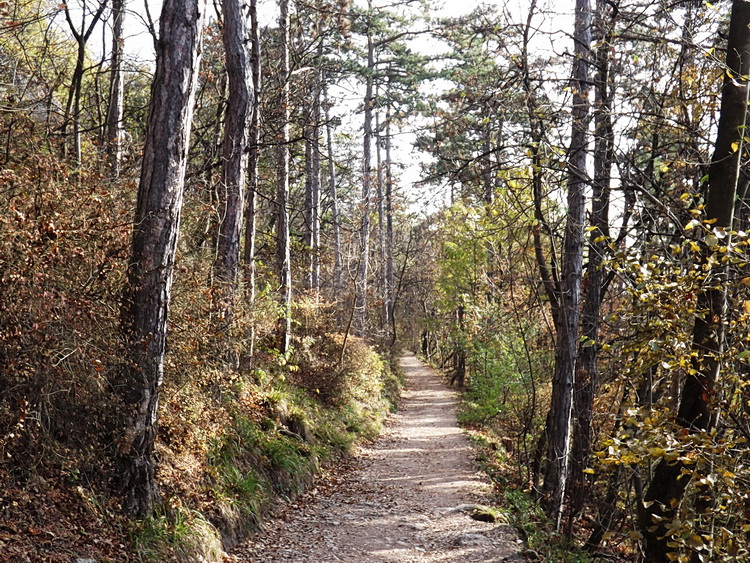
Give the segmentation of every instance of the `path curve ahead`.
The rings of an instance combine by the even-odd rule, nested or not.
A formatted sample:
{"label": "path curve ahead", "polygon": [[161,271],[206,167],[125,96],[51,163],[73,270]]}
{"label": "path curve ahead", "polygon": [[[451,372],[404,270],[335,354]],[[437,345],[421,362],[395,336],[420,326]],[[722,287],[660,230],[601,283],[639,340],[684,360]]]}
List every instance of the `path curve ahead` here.
{"label": "path curve ahead", "polygon": [[401,410],[390,418],[383,436],[357,454],[353,470],[338,473],[328,491],[314,490],[281,509],[266,525],[266,531],[234,550],[232,560],[243,563],[326,563],[333,562],[366,563],[452,563],[525,561],[519,553],[522,546],[511,526],[476,521],[470,518],[466,505],[485,503],[489,484],[475,468],[473,450],[456,423],[457,394],[442,383],[438,375],[410,354],[400,359],[407,381]]}

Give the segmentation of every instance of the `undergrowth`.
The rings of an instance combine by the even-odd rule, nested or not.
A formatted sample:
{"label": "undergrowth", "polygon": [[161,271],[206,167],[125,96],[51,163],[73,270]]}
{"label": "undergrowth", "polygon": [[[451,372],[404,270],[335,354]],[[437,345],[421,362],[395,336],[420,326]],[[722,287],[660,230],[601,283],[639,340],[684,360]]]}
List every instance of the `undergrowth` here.
{"label": "undergrowth", "polygon": [[[163,432],[167,438],[159,444],[162,461],[159,476],[165,495],[159,514],[143,522],[134,530],[133,544],[140,561],[214,561],[219,553],[259,527],[265,514],[280,499],[293,499],[307,487],[325,464],[351,452],[355,443],[377,436],[384,417],[394,407],[401,381],[389,364],[360,340],[350,338],[343,359],[339,358],[343,341],[339,335],[325,334],[324,344],[317,349],[311,340],[301,342],[287,358],[269,352],[264,363],[245,374],[234,374],[220,393],[214,385],[190,385],[191,389],[204,389],[203,396],[192,395],[193,407],[179,409],[180,416],[174,416],[174,400]],[[201,414],[209,404],[214,414],[218,431],[206,432],[200,422]],[[184,388],[170,388],[166,394],[172,398],[184,395]],[[192,478],[184,479],[185,470],[192,472]]]}
{"label": "undergrowth", "polygon": [[374,436],[397,394],[397,381],[388,364],[360,339],[350,337],[346,344],[326,303],[300,297],[295,304],[296,330],[292,353],[276,353],[275,326],[279,308],[260,268],[258,296],[252,305],[238,299],[230,330],[221,322],[214,293],[209,285],[212,251],[190,235],[203,225],[198,193],[189,190],[178,257],[170,313],[169,347],[160,394],[159,433],[155,448],[161,501],[152,517],[134,523],[121,515],[115,459],[126,416],[119,393],[122,358],[119,309],[129,247],[135,176],[131,169],[117,186],[96,171],[95,163],[84,163],[74,182],[65,164],[31,144],[15,146],[18,160],[6,162],[0,178],[6,185],[0,208],[0,395],[0,561],[70,561],[72,556],[103,561],[218,561],[224,548],[254,529],[275,500],[297,496],[326,462],[347,453],[357,441]]}
{"label": "undergrowth", "polygon": [[534,445],[532,437],[543,422],[538,415],[538,406],[546,397],[546,389],[540,388],[533,397],[527,392],[535,371],[543,371],[550,360],[545,352],[536,352],[530,356],[526,371],[518,372],[518,365],[513,360],[511,351],[498,344],[496,349],[476,345],[469,355],[467,364],[471,365],[458,414],[459,424],[464,427],[477,449],[477,462],[493,483],[498,503],[507,512],[509,524],[516,528],[526,547],[526,553],[533,560],[561,563],[586,563],[590,561],[589,555],[569,541],[565,535],[555,533],[539,501],[528,491],[530,479],[529,463]]}
{"label": "undergrowth", "polygon": [[565,536],[554,532],[552,525],[540,503],[528,491],[524,490],[512,457],[505,449],[499,436],[489,427],[481,430],[472,430],[468,434],[478,449],[477,459],[483,471],[490,477],[497,495],[497,501],[507,512],[509,522],[518,532],[526,547],[527,555],[537,560],[561,563],[587,563],[591,561],[588,554],[567,540]]}

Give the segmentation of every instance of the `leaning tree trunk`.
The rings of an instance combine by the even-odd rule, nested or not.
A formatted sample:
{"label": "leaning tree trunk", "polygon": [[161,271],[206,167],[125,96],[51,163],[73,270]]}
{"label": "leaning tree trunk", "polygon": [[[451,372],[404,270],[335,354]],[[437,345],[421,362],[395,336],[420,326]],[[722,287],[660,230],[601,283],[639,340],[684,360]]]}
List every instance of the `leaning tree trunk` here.
{"label": "leaning tree trunk", "polygon": [[567,188],[567,215],[563,247],[561,289],[559,297],[559,309],[550,413],[547,429],[548,444],[544,488],[547,498],[547,511],[559,531],[567,483],[573,402],[573,391],[578,341],[579,310],[583,260],[585,205],[588,108],[588,64],[591,14],[588,0],[576,0],[574,41],[575,45],[575,57],[573,71],[573,84],[572,133],[567,170],[568,177]]}
{"label": "leaning tree trunk", "polygon": [[[748,100],[748,76],[750,72],[750,2],[743,0],[733,0],[721,107],[714,154],[709,169],[708,188],[705,210],[706,220],[716,220],[711,227],[723,229],[729,239],[734,222],[735,202],[740,173],[741,156],[744,150]],[[726,290],[728,286],[726,266],[714,266],[712,287],[700,294],[697,310],[705,310],[706,314],[695,318],[692,347],[695,353],[693,364],[694,372],[687,375],[682,391],[677,421],[687,432],[694,433],[707,431],[716,426],[718,414],[715,388],[718,378],[726,324]],[[641,527],[645,560],[657,562],[668,561],[670,536],[666,528],[677,516],[684,493],[691,479],[692,467],[686,469],[682,463],[663,458],[654,471],[653,478],[646,492]],[[704,261],[710,257],[710,250],[705,249]],[[723,243],[730,247],[731,242],[726,239]]]}
{"label": "leaning tree trunk", "polygon": [[286,353],[290,347],[291,329],[291,309],[292,295],[290,233],[288,204],[289,194],[289,162],[290,112],[289,108],[290,94],[289,82],[290,74],[289,39],[289,11],[288,0],[279,0],[280,12],[280,43],[279,56],[281,63],[279,77],[281,88],[281,98],[278,110],[280,118],[280,136],[277,147],[277,268],[279,280],[279,290],[281,301],[281,315],[279,319],[279,331],[280,335],[279,352]]}
{"label": "leaning tree trunk", "polygon": [[250,128],[254,102],[254,95],[251,61],[252,54],[247,25],[249,8],[245,0],[222,0],[224,23],[223,28],[223,40],[225,51],[229,94],[227,104],[223,140],[222,170],[218,211],[221,222],[219,226],[217,252],[213,266],[215,282],[218,286],[223,330],[227,329],[232,319],[239,275],[241,235],[244,209],[244,194],[247,171],[247,158]]}
{"label": "leaning tree trunk", "polygon": [[124,24],[126,0],[113,0],[112,9],[113,28],[112,33],[112,51],[110,67],[110,91],[105,126],[105,142],[107,161],[111,177],[116,178],[120,175],[122,162],[122,149],[123,129],[122,124],[124,108],[124,76],[123,67]]}
{"label": "leaning tree trunk", "polygon": [[118,387],[128,409],[125,433],[120,443],[120,464],[125,512],[144,516],[152,512],[156,491],[153,451],[157,428],[159,389],[162,383],[172,276],[178,236],[194,97],[197,83],[205,9],[205,0],[165,0],[160,21],[160,37],[135,218],[131,253],[122,308],[123,328],[129,359]]}

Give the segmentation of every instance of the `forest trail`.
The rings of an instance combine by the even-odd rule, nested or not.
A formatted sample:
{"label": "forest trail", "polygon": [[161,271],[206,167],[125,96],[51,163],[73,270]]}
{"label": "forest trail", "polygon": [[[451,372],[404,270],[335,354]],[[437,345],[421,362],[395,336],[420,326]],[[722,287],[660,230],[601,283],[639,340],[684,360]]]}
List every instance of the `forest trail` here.
{"label": "forest trail", "polygon": [[376,442],[360,450],[349,469],[335,473],[332,480],[280,509],[266,525],[266,531],[234,550],[231,560],[238,563],[288,562],[292,563],[369,562],[430,563],[508,562],[525,560],[520,553],[522,546],[513,528],[505,524],[481,522],[471,518],[465,505],[485,503],[491,486],[475,468],[473,449],[456,423],[457,394],[443,384],[437,373],[421,364],[413,355],[400,359],[407,381],[401,409],[391,417],[384,433]]}

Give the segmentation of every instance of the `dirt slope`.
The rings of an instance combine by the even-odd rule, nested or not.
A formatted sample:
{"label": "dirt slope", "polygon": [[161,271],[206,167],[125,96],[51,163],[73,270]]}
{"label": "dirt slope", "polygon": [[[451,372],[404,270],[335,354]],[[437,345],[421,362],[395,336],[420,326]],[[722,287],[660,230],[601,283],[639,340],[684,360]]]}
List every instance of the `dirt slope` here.
{"label": "dirt slope", "polygon": [[505,524],[480,522],[470,518],[471,505],[485,503],[489,487],[474,467],[472,448],[456,424],[455,409],[457,404],[455,393],[444,385],[435,372],[425,367],[412,355],[401,359],[408,386],[400,412],[392,418],[385,434],[374,444],[358,453],[351,470],[340,471],[325,488],[315,489],[293,504],[283,507],[266,526],[266,531],[236,549],[229,560],[242,563],[286,562],[311,563],[343,562],[455,563],[524,561],[518,553],[521,547],[514,530]]}

